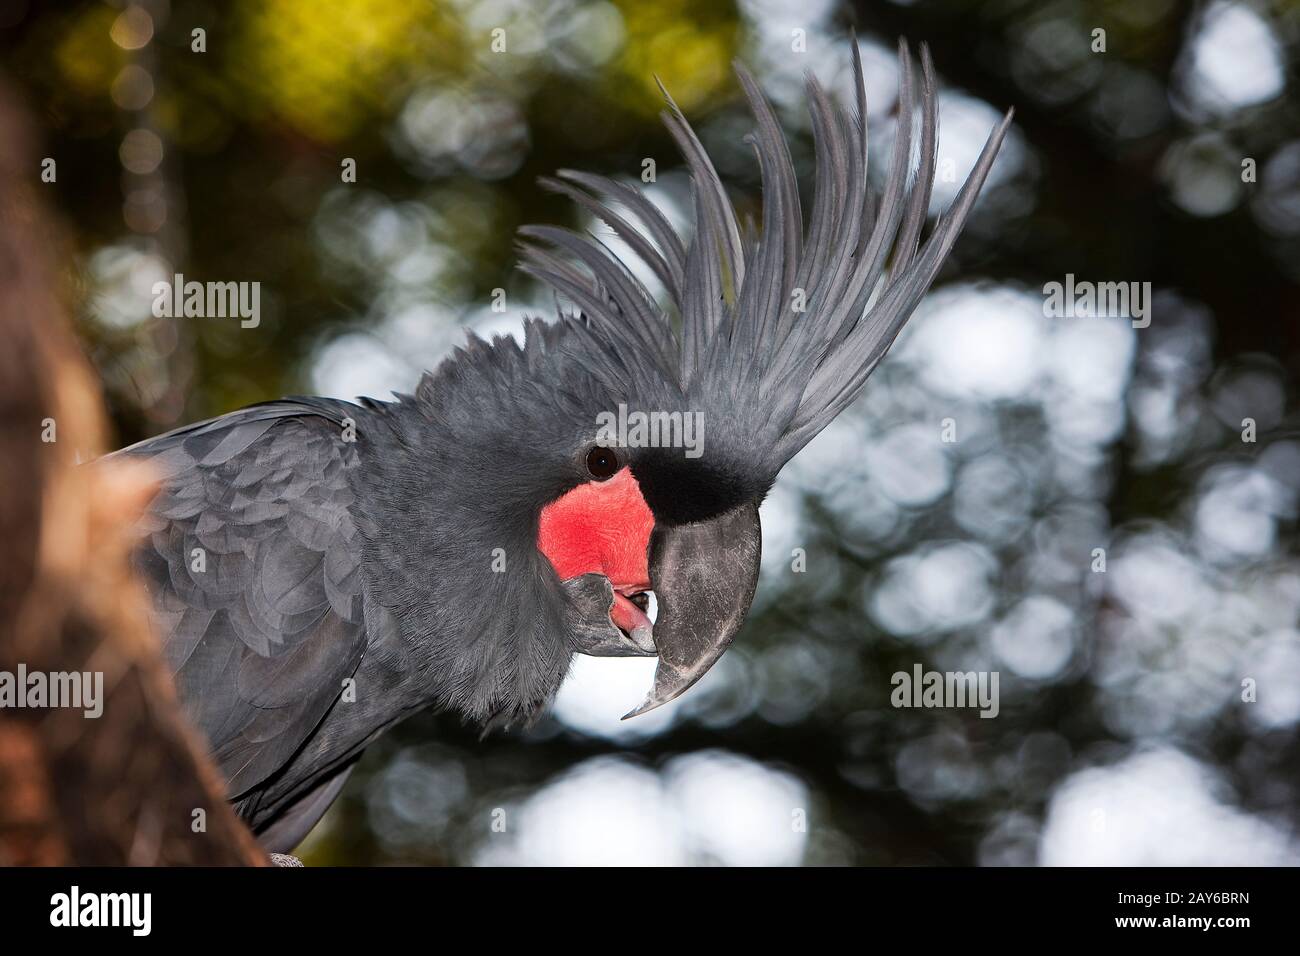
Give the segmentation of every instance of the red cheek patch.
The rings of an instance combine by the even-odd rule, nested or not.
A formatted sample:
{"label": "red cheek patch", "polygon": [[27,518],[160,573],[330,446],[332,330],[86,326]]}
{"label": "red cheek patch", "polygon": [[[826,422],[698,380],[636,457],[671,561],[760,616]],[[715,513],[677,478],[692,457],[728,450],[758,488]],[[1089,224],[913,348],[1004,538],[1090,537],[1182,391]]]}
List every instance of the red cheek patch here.
{"label": "red cheek patch", "polygon": [[607,481],[592,481],[578,486],[542,509],[540,516],[537,547],[548,558],[562,581],[588,573],[604,574],[616,589],[639,590],[649,589],[648,548],[654,519],[640,492],[638,484],[629,468],[624,468]]}

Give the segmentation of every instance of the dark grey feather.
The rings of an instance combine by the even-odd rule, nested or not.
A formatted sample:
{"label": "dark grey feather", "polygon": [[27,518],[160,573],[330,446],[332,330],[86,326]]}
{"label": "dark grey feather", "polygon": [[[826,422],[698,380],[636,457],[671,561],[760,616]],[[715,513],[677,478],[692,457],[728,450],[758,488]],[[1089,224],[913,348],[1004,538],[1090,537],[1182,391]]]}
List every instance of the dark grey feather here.
{"label": "dark grey feather", "polygon": [[[1011,119],[1011,112],[994,130],[956,200],[922,243],[934,177],[938,134],[937,94],[929,51],[921,46],[921,86],[917,92],[909,48],[900,40],[899,116],[889,171],[879,195],[869,187],[865,98],[861,61],[854,44],[854,112],[831,101],[811,76],[807,83],[816,155],[817,178],[810,220],[805,231],[789,150],[771,109],[753,78],[739,65],[737,72],[758,124],[751,137],[763,178],[763,225],[752,244],[742,243],[735,212],[702,144],[670,96],[664,121],[686,159],[694,190],[695,233],[678,268],[679,242],[637,187],[568,174],[565,178],[618,200],[638,213],[650,236],[636,239],[629,220],[575,189],[561,189],[608,223],[664,282],[680,319],[680,335],[622,263],[605,246],[551,227],[524,229],[524,267],[576,304],[590,321],[590,331],[625,358],[617,381],[641,407],[703,409],[743,437],[737,442],[770,477],[855,398],[940,270],[988,174]],[[919,165],[910,166],[918,107],[920,115]],[[804,296],[806,312],[791,308],[796,289]]]}
{"label": "dark grey feather", "polygon": [[138,561],[157,604],[161,604],[164,650],[190,718],[206,736],[235,800],[286,766],[341,692],[343,679],[354,674],[366,643],[358,569],[362,551],[349,507],[354,499],[345,471],[355,463],[355,447],[341,440],[342,428],[319,408],[286,402],[260,406],[170,433],[121,453],[158,462],[167,477],[146,521],[157,528]]}

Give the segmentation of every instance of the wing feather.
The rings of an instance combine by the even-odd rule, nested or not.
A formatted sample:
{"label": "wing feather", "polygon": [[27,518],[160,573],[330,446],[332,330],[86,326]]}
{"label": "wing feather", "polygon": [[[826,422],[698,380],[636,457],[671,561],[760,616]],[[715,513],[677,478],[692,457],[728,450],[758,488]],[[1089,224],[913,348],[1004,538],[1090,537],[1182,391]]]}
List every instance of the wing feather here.
{"label": "wing feather", "polygon": [[151,591],[165,652],[189,716],[206,735],[234,800],[256,787],[288,764],[341,694],[344,679],[355,672],[366,645],[359,540],[353,520],[347,472],[356,454],[327,408],[287,401],[259,406],[173,432],[118,453],[151,460],[166,478],[142,525],[149,533],[136,561]]}

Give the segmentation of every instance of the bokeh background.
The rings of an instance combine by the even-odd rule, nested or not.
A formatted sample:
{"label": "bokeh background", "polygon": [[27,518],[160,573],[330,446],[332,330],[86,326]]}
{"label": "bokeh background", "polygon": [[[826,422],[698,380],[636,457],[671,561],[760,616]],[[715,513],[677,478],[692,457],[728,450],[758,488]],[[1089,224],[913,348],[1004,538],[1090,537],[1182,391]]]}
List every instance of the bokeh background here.
{"label": "bokeh background", "polygon": [[[126,2],[6,0],[0,10],[2,72],[34,111],[58,180],[44,186],[74,241],[67,286],[124,444],[241,405],[297,392],[380,397],[408,388],[470,330],[507,333],[554,302],[513,268],[513,230],[529,221],[594,225],[534,182],[562,166],[636,178],[648,156],[659,169],[650,193],[675,221],[687,223],[687,182],[658,117],[657,73],[696,125],[743,212],[758,213],[759,173],[741,138],[750,127],[728,62],[743,58],[775,100],[806,188],[811,184],[811,133],[801,91],[806,70],[846,94],[852,29],[865,59],[873,141],[886,150],[896,119],[895,38],[929,42],[942,80],[940,156],[963,179],[996,116],[1014,103],[1017,121],[953,260],[860,401],[788,467],[764,507],[764,575],[750,621],[728,656],[681,702],[623,724],[649,684],[653,661],[578,661],[551,715],[532,731],[486,738],[447,715],[418,716],[376,744],[302,853],[309,863],[1152,864],[1300,862],[1300,573],[1296,522],[1300,461],[1295,370],[1300,353],[1300,3],[1093,0],[744,0],[738,3],[677,0],[268,0]],[[202,280],[262,282],[262,324],[151,318],[151,285],[177,272]],[[1001,711],[892,709],[890,674],[924,668],[1000,672]],[[1136,330],[1126,318],[1045,318],[1043,283],[1077,279],[1153,283],[1152,324]],[[958,183],[939,181],[933,211],[946,206]],[[507,312],[491,310],[495,288],[506,290]],[[342,182],[344,160],[356,160],[357,182]],[[942,442],[942,420],[954,421],[958,441]]]}

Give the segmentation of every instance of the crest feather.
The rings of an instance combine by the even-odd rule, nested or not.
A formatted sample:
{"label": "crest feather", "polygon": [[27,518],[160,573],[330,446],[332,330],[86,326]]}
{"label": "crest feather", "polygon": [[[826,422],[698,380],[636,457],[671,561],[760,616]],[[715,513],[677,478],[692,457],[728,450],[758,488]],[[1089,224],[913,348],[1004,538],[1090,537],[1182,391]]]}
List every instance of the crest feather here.
{"label": "crest feather", "polygon": [[[858,45],[853,43],[853,111],[831,99],[810,74],[806,82],[815,153],[814,196],[806,230],[790,150],[773,111],[754,78],[738,63],[735,69],[757,125],[746,140],[755,149],[763,182],[762,227],[751,241],[743,241],[735,210],[705,149],[666,89],[664,121],[688,164],[693,190],[695,234],[688,244],[637,186],[569,170],[542,182],[605,222],[663,284],[678,321],[658,307],[650,293],[611,249],[594,237],[548,226],[521,229],[523,268],[574,303],[639,384],[656,383],[691,404],[725,397],[737,407],[760,404],[768,414],[752,417],[769,447],[756,449],[776,471],[860,394],[867,380],[936,277],[966,221],[1013,118],[1011,110],[994,129],[951,207],[940,215],[928,239],[921,241],[934,181],[938,133],[937,92],[929,50],[920,46],[921,81],[918,93],[908,44],[899,40],[899,120],[887,177],[878,196],[869,186],[865,87]],[[920,115],[919,165],[910,169],[918,108]]]}

